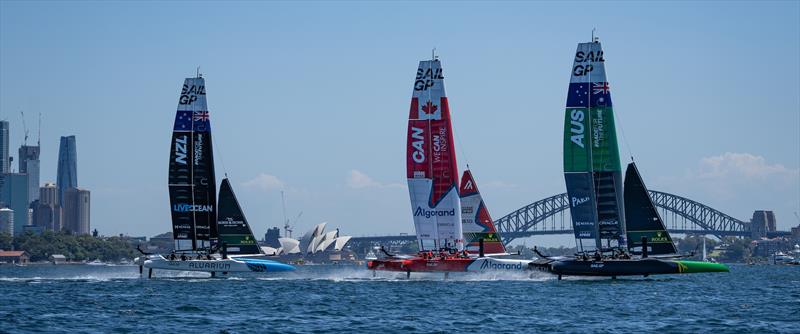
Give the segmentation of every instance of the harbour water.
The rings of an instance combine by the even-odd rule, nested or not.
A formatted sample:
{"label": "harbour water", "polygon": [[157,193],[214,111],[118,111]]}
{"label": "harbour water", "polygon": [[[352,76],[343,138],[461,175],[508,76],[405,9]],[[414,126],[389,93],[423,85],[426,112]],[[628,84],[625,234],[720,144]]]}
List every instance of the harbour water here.
{"label": "harbour water", "polygon": [[697,332],[732,333],[800,333],[800,266],[756,266],[732,265],[730,273],[696,274],[612,279],[570,278],[560,281],[544,273],[536,273],[532,278],[526,275],[454,275],[445,281],[441,274],[414,274],[409,281],[403,274],[381,273],[376,277],[362,267],[336,266],[303,266],[294,272],[267,276],[254,274],[212,279],[207,274],[158,271],[154,279],[140,278],[136,266],[100,266],[74,265],[17,267],[4,265],[0,267],[0,333],[97,332],[144,333],[177,332],[231,333],[344,332],[397,333],[422,332],[492,332],[496,333],[549,332],[619,333],[628,332],[690,333]]}

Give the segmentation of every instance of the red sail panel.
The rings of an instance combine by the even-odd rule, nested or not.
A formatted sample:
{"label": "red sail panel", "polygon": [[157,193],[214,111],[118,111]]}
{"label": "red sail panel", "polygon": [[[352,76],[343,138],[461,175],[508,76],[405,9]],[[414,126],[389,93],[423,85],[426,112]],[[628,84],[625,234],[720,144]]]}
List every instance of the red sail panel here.
{"label": "red sail panel", "polygon": [[479,191],[476,183],[470,171],[466,170],[462,175],[460,189],[462,216],[462,226],[465,242],[467,249],[470,253],[479,253],[480,239],[484,240],[484,254],[494,254],[507,253],[503,243]]}

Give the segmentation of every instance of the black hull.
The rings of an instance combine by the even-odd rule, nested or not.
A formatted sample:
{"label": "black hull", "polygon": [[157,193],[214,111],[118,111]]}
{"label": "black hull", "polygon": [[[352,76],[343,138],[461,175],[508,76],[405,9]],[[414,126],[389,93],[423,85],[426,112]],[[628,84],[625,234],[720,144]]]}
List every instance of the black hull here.
{"label": "black hull", "polygon": [[720,264],[692,261],[673,260],[650,258],[645,259],[631,259],[627,260],[619,259],[598,261],[569,259],[565,260],[555,260],[539,261],[530,264],[530,269],[545,271],[561,276],[604,276],[608,277],[623,276],[645,276],[659,274],[669,274],[715,272],[727,272],[729,268]]}

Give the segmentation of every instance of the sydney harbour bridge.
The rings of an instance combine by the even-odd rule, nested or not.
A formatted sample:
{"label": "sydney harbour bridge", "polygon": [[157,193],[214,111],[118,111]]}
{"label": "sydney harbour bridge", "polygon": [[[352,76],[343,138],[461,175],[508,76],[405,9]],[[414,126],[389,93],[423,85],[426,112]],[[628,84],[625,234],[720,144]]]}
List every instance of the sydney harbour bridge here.
{"label": "sydney harbour bridge", "polygon": [[[753,232],[750,221],[746,222],[730,216],[703,204],[684,197],[650,189],[649,193],[667,228],[672,234],[690,234],[714,236],[720,238],[731,236],[738,237],[751,237]],[[539,200],[516,210],[494,221],[506,245],[515,239],[541,235],[550,235],[573,234],[569,212],[569,201],[566,192]],[[415,235],[403,235],[361,237],[353,237],[350,242],[351,247],[357,249],[365,249],[371,245],[402,245],[416,240]],[[768,233],[768,236],[776,236],[789,233],[777,231]]]}

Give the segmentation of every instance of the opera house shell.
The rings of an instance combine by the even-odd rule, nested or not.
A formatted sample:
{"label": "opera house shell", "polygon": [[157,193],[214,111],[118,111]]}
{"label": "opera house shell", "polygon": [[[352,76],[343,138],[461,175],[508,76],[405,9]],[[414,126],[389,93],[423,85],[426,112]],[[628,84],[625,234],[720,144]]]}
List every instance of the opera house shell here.
{"label": "opera house shell", "polygon": [[338,229],[325,233],[326,222],[317,225],[306,233],[300,240],[284,237],[278,239],[280,243],[281,247],[274,251],[279,255],[297,254],[304,256],[333,251],[340,252],[352,237],[350,236],[338,236]]}

